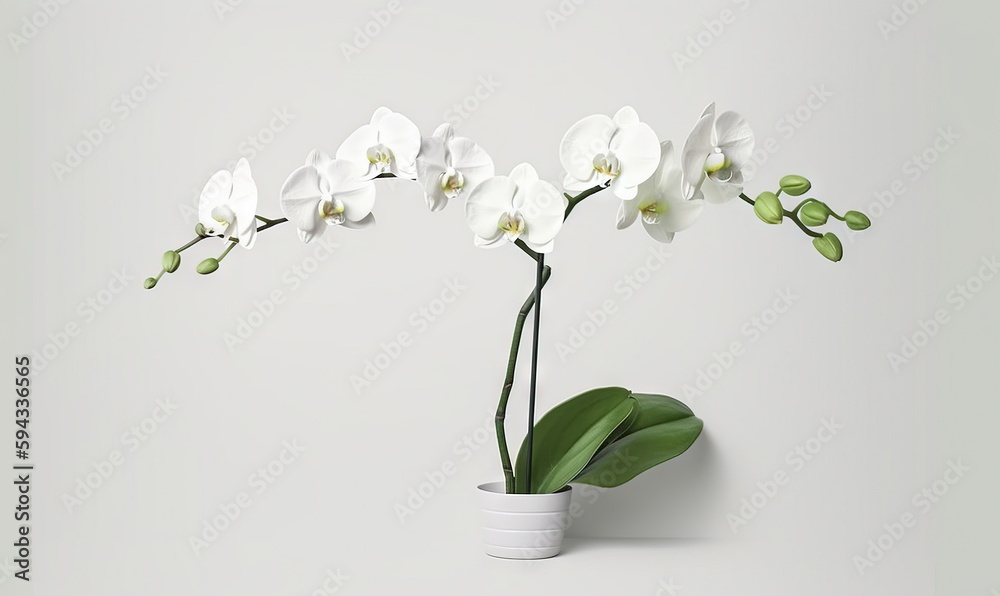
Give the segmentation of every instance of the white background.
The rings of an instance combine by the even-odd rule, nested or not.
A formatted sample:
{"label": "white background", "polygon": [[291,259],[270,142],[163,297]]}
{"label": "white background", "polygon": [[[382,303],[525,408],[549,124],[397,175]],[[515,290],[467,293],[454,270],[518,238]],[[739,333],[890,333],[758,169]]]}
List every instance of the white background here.
{"label": "white background", "polygon": [[[45,24],[0,52],[4,81],[3,340],[5,357],[45,350],[72,324],[79,329],[33,377],[33,582],[34,594],[313,594],[331,569],[350,577],[338,593],[665,593],[672,580],[682,594],[996,594],[998,454],[996,427],[997,289],[987,280],[963,307],[949,297],[996,254],[997,4],[984,2],[717,0],[710,2],[408,2],[385,25],[385,2],[243,2],[228,12],[209,0],[161,2],[71,2],[47,19],[39,3],[4,2],[0,32],[25,36],[25,17]],[[579,207],[558,240],[544,302],[539,401],[543,410],[587,388],[611,384],[677,396],[706,421],[705,433],[687,454],[585,504],[563,556],[532,565],[488,559],[479,549],[474,486],[501,478],[491,424],[516,311],[533,284],[533,263],[517,250],[475,249],[459,205],[431,215],[414,183],[381,183],[374,230],[333,230],[334,253],[295,288],[288,279],[315,254],[286,226],[265,232],[251,253],[237,248],[211,277],[197,276],[194,265],[221,250],[207,241],[185,253],[182,269],[145,293],[141,279],[158,271],[159,254],[191,239],[197,195],[210,174],[249,152],[247,137],[269,141],[250,156],[264,215],[276,217],[279,185],[314,147],[331,152],[381,104],[406,114],[427,134],[465,102],[458,129],[490,151],[501,174],[527,160],[548,180],[559,181],[558,143],[566,128],[583,116],[632,105],[660,136],[681,144],[705,105],[714,100],[747,116],[762,148],[772,138],[748,194],[772,189],[784,173],[808,175],[818,199],[871,214],[873,229],[845,242],[844,262],[824,261],[794,226],[766,227],[739,201],[713,208],[668,248],[666,264],[648,276],[642,269],[655,243],[638,228],[615,231],[616,201],[605,192]],[[243,491],[253,502],[208,548],[196,554],[188,541]],[[350,381],[402,331],[414,340],[359,396]],[[766,480],[784,470],[791,479],[735,534],[729,520]],[[859,574],[855,559],[907,512],[917,520],[879,561]],[[556,347],[609,299],[618,309],[575,354],[562,357]],[[888,357],[941,309],[949,319],[906,365],[893,367]],[[278,456],[287,440],[306,448],[260,495],[248,477]],[[276,289],[286,298],[244,342],[230,349],[224,340]],[[951,461],[972,469],[925,513],[912,498],[943,477]],[[66,497],[116,450],[125,460],[87,499],[68,507]],[[402,523],[396,508],[448,462],[457,471]],[[800,470],[786,456],[832,419],[843,428]],[[53,170],[105,117],[113,127],[69,174]],[[455,279],[467,289],[423,331],[412,322]],[[156,412],[158,399],[177,407],[134,451],[122,436]],[[735,341],[745,350],[695,396],[686,391]],[[515,449],[523,431],[527,376],[521,374],[507,428]],[[2,544],[13,541],[13,493],[7,490],[0,511]],[[775,321],[766,311],[783,290],[797,297]],[[349,59],[343,50],[366,27],[377,35]],[[0,571],[0,592],[31,593],[21,582]],[[774,322],[755,342],[747,327],[757,316]],[[276,109],[294,116],[281,130],[265,132]],[[13,398],[1,407],[4,433],[13,434]],[[628,297],[615,289],[631,278],[648,280]],[[166,75],[140,92],[148,68]],[[131,279],[120,293],[114,280],[121,270]],[[144,98],[126,109],[121,94]]]}

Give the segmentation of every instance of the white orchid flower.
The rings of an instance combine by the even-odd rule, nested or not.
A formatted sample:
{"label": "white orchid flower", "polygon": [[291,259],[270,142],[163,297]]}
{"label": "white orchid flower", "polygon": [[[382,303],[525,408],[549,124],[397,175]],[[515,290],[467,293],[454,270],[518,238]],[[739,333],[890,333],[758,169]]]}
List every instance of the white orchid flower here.
{"label": "white orchid flower", "polygon": [[735,112],[727,111],[716,117],[716,107],[713,102],[705,110],[689,136],[683,149],[681,158],[687,192],[690,197],[696,189],[700,189],[708,202],[715,203],[725,202],[739,195],[747,181],[742,170],[752,156],[754,145],[754,133],[744,118]]}
{"label": "white orchid flower", "polygon": [[555,237],[562,227],[568,201],[552,184],[540,180],[535,169],[525,162],[514,168],[508,176],[495,176],[481,183],[470,195],[466,203],[466,219],[475,236],[475,245],[483,247],[499,247],[505,240],[512,243],[521,238],[529,248],[544,254],[552,250]]}
{"label": "white orchid flower", "polygon": [[246,158],[241,158],[232,173],[227,170],[221,170],[212,176],[201,193],[198,208],[199,221],[209,235],[220,235],[226,238],[235,237],[244,248],[252,248],[256,238],[256,212],[258,201],[258,193],[256,185],[251,175],[250,167]]}
{"label": "white orchid flower", "polygon": [[612,190],[618,198],[625,200],[634,198],[639,184],[646,180],[655,171],[660,158],[660,146],[657,136],[650,126],[640,121],[637,112],[631,107],[623,107],[611,118],[605,115],[591,115],[574,124],[565,134],[560,147],[560,160],[567,173],[564,184],[567,191],[578,192],[609,183]]}
{"label": "white orchid flower", "polygon": [[421,147],[421,138],[419,130],[414,123],[404,116],[385,107],[380,107],[374,113],[370,123],[360,127],[345,140],[336,152],[336,159],[352,161],[365,169],[363,177],[370,179],[385,173],[391,173],[398,177],[412,180],[417,178],[415,161]]}
{"label": "white orchid flower", "polygon": [[280,195],[281,212],[297,227],[300,238],[307,243],[321,236],[328,226],[341,226],[347,228],[362,228],[372,226],[375,222],[372,212],[376,193],[373,181],[362,178],[366,171],[356,163],[341,159],[332,159],[324,153],[315,150],[308,155],[305,165],[295,170],[284,183]]}
{"label": "white orchid flower", "polygon": [[702,212],[705,202],[700,191],[696,191],[693,198],[687,199],[679,160],[671,142],[667,141],[661,144],[661,160],[654,174],[639,186],[635,199],[622,202],[618,214],[617,229],[624,229],[630,226],[641,216],[643,226],[649,235],[660,242],[668,243],[672,241],[675,233],[690,227]]}
{"label": "white orchid flower", "polygon": [[416,159],[417,180],[423,188],[428,205],[432,212],[444,209],[450,199],[468,195],[482,182],[494,176],[494,165],[492,159],[483,149],[470,139],[462,137],[455,137],[452,124],[441,124],[431,137],[422,139],[420,151]]}

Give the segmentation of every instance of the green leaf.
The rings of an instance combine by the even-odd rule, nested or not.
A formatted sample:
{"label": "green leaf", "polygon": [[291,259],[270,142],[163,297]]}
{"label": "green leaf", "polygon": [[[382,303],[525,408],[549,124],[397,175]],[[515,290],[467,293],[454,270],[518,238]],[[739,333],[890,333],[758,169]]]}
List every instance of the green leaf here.
{"label": "green leaf", "polygon": [[638,413],[632,425],[615,441],[596,454],[591,463],[574,478],[573,482],[605,487],[615,487],[627,482],[643,472],[683,453],[693,444],[702,431],[703,423],[686,405],[668,396],[645,394],[633,394],[638,404]]}
{"label": "green leaf", "polygon": [[[549,411],[535,424],[534,435],[531,480],[532,493],[552,493],[563,487],[584,469],[605,442],[620,426],[629,421],[637,405],[629,390],[617,386],[591,390],[571,398]],[[525,492],[525,474],[527,467],[525,448],[526,440],[522,444],[517,459],[515,481],[517,493]]]}

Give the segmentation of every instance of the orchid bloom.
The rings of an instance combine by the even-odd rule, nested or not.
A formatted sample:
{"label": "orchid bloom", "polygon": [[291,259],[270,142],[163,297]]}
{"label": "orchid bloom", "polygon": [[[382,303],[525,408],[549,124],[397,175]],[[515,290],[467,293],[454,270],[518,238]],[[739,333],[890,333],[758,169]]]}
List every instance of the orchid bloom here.
{"label": "orchid bloom", "polygon": [[467,223],[475,234],[475,245],[483,247],[499,247],[505,240],[512,243],[520,239],[530,248],[540,253],[546,253],[552,250],[555,237],[562,227],[568,201],[552,184],[540,180],[535,169],[525,162],[514,168],[508,176],[495,176],[481,183],[470,195],[466,203],[466,215]]}
{"label": "orchid bloom", "polygon": [[630,226],[641,216],[643,226],[651,237],[661,242],[668,243],[672,241],[675,233],[690,227],[702,212],[705,202],[700,191],[695,191],[694,198],[687,199],[683,181],[683,176],[678,157],[670,141],[661,144],[661,158],[658,168],[650,178],[639,186],[637,195],[634,199],[622,202],[618,214],[617,229],[624,229]]}
{"label": "orchid bloom", "polygon": [[324,153],[314,150],[308,156],[305,165],[295,170],[284,183],[280,193],[280,206],[287,219],[297,227],[300,238],[307,243],[321,236],[328,226],[341,226],[347,228],[364,228],[375,224],[375,219],[371,212],[375,198],[375,187],[372,181],[363,178],[364,170],[356,163],[341,159],[332,159]]}
{"label": "orchid bloom", "polygon": [[638,185],[649,177],[656,169],[660,156],[660,148],[657,136],[650,126],[640,121],[637,112],[632,107],[622,107],[613,118],[601,114],[588,116],[575,124],[566,132],[560,147],[560,160],[567,173],[564,184],[567,191],[580,192],[596,186],[608,184],[618,198],[628,200],[635,197]]}
{"label": "orchid bloom", "polygon": [[745,179],[742,169],[752,156],[754,145],[754,133],[743,117],[732,111],[725,112],[716,117],[716,107],[713,102],[705,110],[687,139],[681,157],[686,189],[689,196],[693,196],[694,191],[700,189],[708,202],[717,203],[726,202],[742,193]]}
{"label": "orchid bloom", "polygon": [[404,116],[385,107],[380,107],[374,112],[370,124],[363,125],[354,132],[341,144],[336,153],[336,158],[355,162],[365,169],[362,178],[371,179],[381,174],[390,173],[398,177],[412,180],[417,178],[415,161],[421,147],[421,138],[419,130],[414,123]]}
{"label": "orchid bloom", "polygon": [[462,196],[468,196],[472,190],[485,180],[494,176],[494,164],[489,155],[478,145],[470,139],[462,137],[455,137],[452,124],[441,124],[431,137],[422,140],[419,154],[416,159],[417,180],[423,188],[430,211],[439,211],[445,208],[449,200]]}
{"label": "orchid bloom", "polygon": [[256,212],[258,201],[258,193],[256,185],[252,177],[249,164],[246,158],[241,158],[232,173],[227,170],[221,170],[212,176],[201,193],[198,208],[199,221],[209,235],[220,235],[226,238],[236,238],[244,248],[252,248],[256,238]]}

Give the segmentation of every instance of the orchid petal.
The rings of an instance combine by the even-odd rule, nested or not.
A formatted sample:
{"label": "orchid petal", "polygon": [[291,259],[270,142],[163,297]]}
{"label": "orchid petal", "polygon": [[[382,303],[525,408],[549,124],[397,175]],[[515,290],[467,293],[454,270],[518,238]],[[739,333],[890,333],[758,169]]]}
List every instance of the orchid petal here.
{"label": "orchid petal", "polygon": [[495,172],[493,160],[486,151],[470,139],[461,137],[452,139],[448,144],[448,152],[450,156],[450,166],[461,172],[465,179],[466,190],[469,190],[483,181],[494,176]]}
{"label": "orchid petal", "polygon": [[231,195],[233,186],[233,176],[228,170],[222,170],[213,174],[203,189],[199,199],[198,210],[199,221],[207,228],[211,228],[217,224],[211,215],[214,208],[224,204],[228,201]]}
{"label": "orchid petal", "polygon": [[625,200],[630,200],[636,197],[638,190],[638,186],[633,186],[629,187],[625,186],[620,177],[616,177],[611,183],[610,188],[615,195],[620,199]]}
{"label": "orchid petal", "polygon": [[722,184],[716,182],[710,178],[707,178],[701,188],[705,199],[708,203],[717,204],[725,203],[738,196],[742,191],[742,185]]}
{"label": "orchid petal", "polygon": [[552,184],[542,181],[535,181],[525,188],[523,207],[518,208],[525,219],[526,225],[525,240],[535,244],[545,244],[551,241],[562,228],[568,201]]}
{"label": "orchid petal", "polygon": [[319,215],[318,210],[321,195],[319,191],[319,183],[320,175],[312,165],[307,165],[299,168],[292,173],[285,182],[280,193],[280,207],[286,218],[300,230],[309,236],[309,240],[302,239],[307,242],[321,230],[323,222]]}
{"label": "orchid petal", "polygon": [[681,154],[681,163],[686,194],[690,196],[703,182],[705,175],[705,160],[714,148],[712,141],[712,133],[714,122],[714,103],[711,112],[707,110],[695,125],[686,141]]}
{"label": "orchid petal", "polygon": [[616,178],[626,187],[632,187],[636,186],[651,176],[658,166],[661,155],[660,144],[656,134],[651,127],[644,123],[638,123],[622,128],[611,140],[609,149],[619,158],[622,165],[620,174]]}
{"label": "orchid petal", "polygon": [[455,134],[454,127],[451,123],[443,123],[435,130],[432,136],[435,138],[441,139],[447,143],[453,139]]}
{"label": "orchid petal", "polygon": [[680,232],[692,226],[697,220],[703,211],[705,205],[705,201],[701,199],[693,199],[691,200],[684,200],[670,201],[667,210],[661,215],[659,224],[666,230],[670,232]]}
{"label": "orchid petal", "polygon": [[345,139],[338,149],[335,155],[336,159],[341,160],[349,160],[365,168],[368,172],[370,163],[367,156],[368,149],[379,143],[379,138],[378,129],[373,125],[368,124],[360,127]]}
{"label": "orchid petal", "polygon": [[365,229],[374,226],[376,222],[374,214],[370,213],[366,216],[358,221],[352,221],[351,219],[347,219],[339,226],[350,229]]}
{"label": "orchid petal", "polygon": [[620,128],[640,123],[640,119],[635,109],[630,106],[624,106],[613,116],[613,122]]}
{"label": "orchid petal", "polygon": [[619,207],[616,225],[617,229],[621,230],[629,227],[635,222],[638,217],[639,211],[638,207],[639,201],[637,200],[631,200],[629,201],[622,201]]}
{"label": "orchid petal", "polygon": [[611,139],[617,128],[613,120],[606,115],[598,114],[586,117],[574,124],[565,134],[560,145],[560,162],[567,173],[579,180],[585,180],[590,178],[594,170],[593,159],[596,154],[607,153]]}
{"label": "orchid petal", "polygon": [[379,131],[379,142],[390,148],[393,154],[393,173],[401,177],[415,179],[416,177],[415,161],[421,147],[421,138],[419,130],[411,120],[399,113],[392,113],[384,116],[378,123]]}
{"label": "orchid petal", "polygon": [[647,233],[654,239],[663,243],[671,243],[674,237],[674,233],[666,229],[663,225],[656,223],[651,224],[644,220],[643,221],[643,226]]}
{"label": "orchid petal", "polygon": [[534,251],[538,253],[546,254],[552,251],[554,247],[554,239],[542,244],[535,243],[525,239],[525,244]]}
{"label": "orchid petal", "polygon": [[384,118],[394,113],[392,109],[382,106],[375,110],[369,124],[378,126]]}
{"label": "orchid petal", "polygon": [[510,211],[513,207],[512,201],[517,188],[515,184],[510,178],[503,176],[496,176],[481,183],[470,195],[466,202],[465,213],[468,225],[477,236],[486,239],[494,238],[498,231],[498,223],[501,215]]}
{"label": "orchid petal", "polygon": [[491,237],[487,238],[476,236],[474,238],[474,245],[483,248],[497,248],[505,245],[504,244],[505,234],[501,231],[498,230],[498,233]]}
{"label": "orchid petal", "polygon": [[740,115],[730,110],[719,115],[716,125],[717,140],[716,142],[730,161],[733,170],[741,170],[752,156],[754,147],[754,134],[747,121]]}

